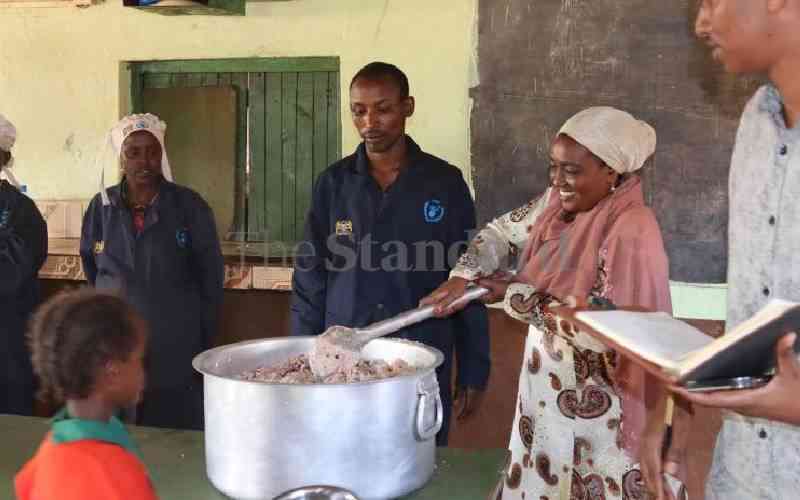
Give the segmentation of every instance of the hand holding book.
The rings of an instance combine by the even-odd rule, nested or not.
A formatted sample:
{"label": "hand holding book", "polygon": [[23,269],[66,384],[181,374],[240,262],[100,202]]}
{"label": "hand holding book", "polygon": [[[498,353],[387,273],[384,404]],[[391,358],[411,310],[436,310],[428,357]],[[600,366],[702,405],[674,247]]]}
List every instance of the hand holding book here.
{"label": "hand holding book", "polygon": [[775,299],[752,317],[716,340],[688,324],[665,313],[645,312],[624,307],[608,311],[559,309],[556,313],[574,323],[577,328],[594,337],[631,359],[658,378],[670,384],[683,385],[690,383],[705,385],[716,379],[732,379],[742,377],[762,377],[769,374],[776,365],[774,351],[775,345],[782,336],[800,327],[800,304]]}
{"label": "hand holding book", "polygon": [[793,333],[783,336],[776,346],[777,370],[771,381],[764,387],[751,390],[721,391],[706,393],[694,393],[673,384],[669,389],[694,404],[731,410],[749,416],[769,419],[796,425],[800,425],[800,369],[800,365],[794,347],[797,335]]}

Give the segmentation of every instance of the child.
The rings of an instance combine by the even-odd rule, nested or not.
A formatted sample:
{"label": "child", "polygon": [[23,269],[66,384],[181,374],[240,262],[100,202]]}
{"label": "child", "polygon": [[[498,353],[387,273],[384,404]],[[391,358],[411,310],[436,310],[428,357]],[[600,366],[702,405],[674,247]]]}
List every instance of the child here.
{"label": "child", "polygon": [[144,386],[143,359],[146,347],[147,333],[144,321],[120,297],[87,289],[58,296],[47,302],[34,316],[29,334],[34,369],[41,382],[42,396],[65,401],[65,407],[54,416],[52,427],[32,460],[25,465],[14,481],[19,500],[82,500],[91,499],[120,500],[124,499],[153,500],[156,496],[134,443],[122,424],[114,415],[119,409],[132,406],[140,399]]}

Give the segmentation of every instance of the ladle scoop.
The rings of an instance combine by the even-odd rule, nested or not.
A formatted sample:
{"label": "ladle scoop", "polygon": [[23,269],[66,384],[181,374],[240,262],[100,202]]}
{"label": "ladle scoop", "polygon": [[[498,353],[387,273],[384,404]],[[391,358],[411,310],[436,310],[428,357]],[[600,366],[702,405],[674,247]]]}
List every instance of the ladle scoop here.
{"label": "ladle scoop", "polygon": [[[355,366],[361,358],[361,350],[371,340],[394,333],[406,327],[424,321],[434,316],[435,305],[428,305],[404,312],[392,318],[377,322],[362,328],[352,328],[341,326],[332,326],[316,338],[313,349],[309,354],[309,361],[312,372],[318,378],[324,378],[337,371],[348,370]],[[479,298],[488,293],[488,289],[476,286],[470,286],[463,295],[451,303],[449,307],[465,304]]]}

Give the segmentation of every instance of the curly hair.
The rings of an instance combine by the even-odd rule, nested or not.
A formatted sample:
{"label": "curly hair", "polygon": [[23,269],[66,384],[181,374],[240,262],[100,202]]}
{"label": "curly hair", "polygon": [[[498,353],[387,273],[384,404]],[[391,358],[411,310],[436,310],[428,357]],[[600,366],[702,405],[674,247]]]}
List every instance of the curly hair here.
{"label": "curly hair", "polygon": [[27,336],[32,353],[32,364],[41,384],[39,397],[44,400],[51,398],[59,402],[68,399],[80,399],[88,397],[94,389],[95,381],[100,369],[109,361],[127,361],[137,346],[136,312],[119,296],[87,288],[76,291],[59,294],[45,303],[32,318]]}

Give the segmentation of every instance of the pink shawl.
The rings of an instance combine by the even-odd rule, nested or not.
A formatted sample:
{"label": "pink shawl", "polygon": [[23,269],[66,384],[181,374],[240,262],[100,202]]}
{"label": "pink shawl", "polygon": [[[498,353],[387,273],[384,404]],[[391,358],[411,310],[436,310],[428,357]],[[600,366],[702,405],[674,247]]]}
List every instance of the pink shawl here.
{"label": "pink shawl", "polygon": [[[617,306],[639,306],[658,311],[672,313],[668,276],[668,261],[657,221],[653,213],[644,203],[640,179],[634,176],[625,181],[616,191],[602,200],[590,211],[577,214],[573,221],[565,222],[561,216],[562,211],[558,192],[553,190],[547,205],[531,231],[531,236],[522,255],[518,280],[532,285],[562,300],[569,296],[585,299],[592,293],[608,298]],[[639,440],[645,426],[645,371],[622,357],[614,375],[622,399],[624,444],[626,451],[633,457],[637,457]]]}

